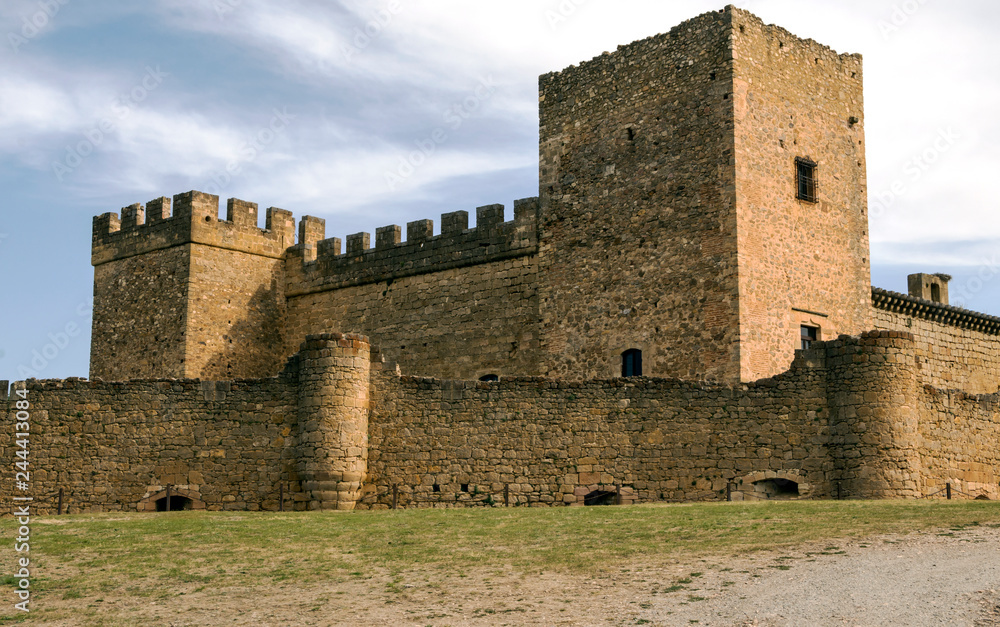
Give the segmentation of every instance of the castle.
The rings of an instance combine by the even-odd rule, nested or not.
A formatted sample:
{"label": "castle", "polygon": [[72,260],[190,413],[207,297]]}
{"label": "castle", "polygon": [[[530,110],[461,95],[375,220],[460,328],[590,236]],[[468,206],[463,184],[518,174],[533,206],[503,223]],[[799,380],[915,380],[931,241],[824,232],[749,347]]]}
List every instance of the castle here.
{"label": "castle", "polygon": [[[368,232],[328,239],[323,219],[293,214],[271,207],[260,230],[257,205],[231,198],[220,221],[218,197],[194,191],[96,217],[93,230],[94,310],[90,379],[20,382],[34,408],[34,481],[44,508],[61,488],[74,511],[151,510],[167,506],[230,509],[333,509],[492,502],[500,496],[524,505],[585,504],[614,496],[626,502],[783,496],[920,497],[952,484],[963,495],[1000,498],[1000,319],[948,306],[947,275],[912,275],[907,295],[870,287],[862,61],[760,21],[751,13],[730,6],[572,67],[539,78],[539,197],[515,201],[509,222],[502,204],[478,207],[474,229],[465,210],[442,215],[440,233],[426,220],[376,230],[374,247]],[[13,457],[14,441],[7,432],[0,439],[4,459]]]}

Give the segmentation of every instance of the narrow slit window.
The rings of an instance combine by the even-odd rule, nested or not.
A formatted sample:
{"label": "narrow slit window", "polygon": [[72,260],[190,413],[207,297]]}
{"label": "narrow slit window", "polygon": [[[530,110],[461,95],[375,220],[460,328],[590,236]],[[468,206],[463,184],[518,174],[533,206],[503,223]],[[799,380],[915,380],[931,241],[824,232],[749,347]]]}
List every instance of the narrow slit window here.
{"label": "narrow slit window", "polygon": [[632,349],[625,351],[622,355],[622,377],[642,377],[642,355],[640,350],[636,349]]}
{"label": "narrow slit window", "polygon": [[797,183],[797,198],[804,201],[814,203],[818,202],[817,197],[817,183],[816,176],[817,164],[807,159],[797,158],[796,161]]}
{"label": "narrow slit window", "polygon": [[500,377],[496,374],[487,374],[480,377],[478,381],[485,382],[498,382]]}
{"label": "narrow slit window", "polygon": [[801,328],[801,349],[806,350],[810,349],[813,343],[817,341],[818,337],[818,328],[804,325]]}

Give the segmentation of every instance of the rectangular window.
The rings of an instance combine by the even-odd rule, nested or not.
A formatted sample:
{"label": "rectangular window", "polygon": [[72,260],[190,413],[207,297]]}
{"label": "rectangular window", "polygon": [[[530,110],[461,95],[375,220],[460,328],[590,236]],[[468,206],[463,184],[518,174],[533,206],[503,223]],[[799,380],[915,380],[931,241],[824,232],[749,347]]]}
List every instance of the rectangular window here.
{"label": "rectangular window", "polygon": [[801,328],[801,349],[806,350],[810,349],[812,345],[818,338],[818,328],[803,325]]}
{"label": "rectangular window", "polygon": [[637,349],[632,349],[625,351],[622,355],[622,377],[642,377],[642,358],[641,351]]}
{"label": "rectangular window", "polygon": [[818,202],[816,191],[817,186],[816,175],[817,164],[807,159],[801,158],[796,158],[797,186],[797,198],[804,201],[814,203]]}

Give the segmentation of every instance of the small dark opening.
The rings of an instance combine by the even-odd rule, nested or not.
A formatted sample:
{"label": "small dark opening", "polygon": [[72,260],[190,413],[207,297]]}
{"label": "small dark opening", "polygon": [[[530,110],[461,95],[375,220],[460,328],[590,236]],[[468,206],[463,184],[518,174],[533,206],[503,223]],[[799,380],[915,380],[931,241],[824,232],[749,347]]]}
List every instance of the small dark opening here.
{"label": "small dark opening", "polygon": [[584,506],[614,505],[615,501],[616,493],[611,491],[596,490],[584,496]]}
{"label": "small dark opening", "polygon": [[634,129],[630,127],[626,129],[627,131],[627,138],[629,141],[633,141],[635,137]]}
{"label": "small dark opening", "polygon": [[469,492],[469,484],[465,483],[466,484],[461,484],[461,491],[466,493]]}
{"label": "small dark opening", "polygon": [[941,293],[940,286],[936,284],[931,284],[931,299],[933,302],[940,303],[941,301]]}
{"label": "small dark opening", "polygon": [[499,381],[499,376],[495,374],[488,374],[480,377],[478,381],[485,382],[495,382]]}
{"label": "small dark opening", "polygon": [[432,489],[432,491],[436,493],[441,491],[440,489],[440,485],[438,484],[433,484]]}
{"label": "small dark opening", "polygon": [[642,352],[638,349],[630,349],[622,353],[622,377],[638,377],[642,376]]}
{"label": "small dark opening", "polygon": [[797,157],[796,162],[797,184],[797,198],[804,201],[813,203],[817,202],[816,187],[817,189],[816,174],[817,164],[811,161]]}
{"label": "small dark opening", "polygon": [[806,350],[810,349],[812,345],[818,338],[818,328],[804,325],[800,327],[801,331],[801,349]]}
{"label": "small dark opening", "polygon": [[[174,511],[191,510],[193,503],[191,499],[183,496],[171,495],[170,498],[170,511]],[[167,497],[159,498],[155,503],[156,505],[156,511],[161,512],[167,511]]]}
{"label": "small dark opening", "polygon": [[755,492],[762,493],[768,498],[789,498],[799,496],[799,486],[797,482],[786,479],[778,478],[757,481],[753,484]]}
{"label": "small dark opening", "polygon": [[711,72],[710,75],[710,80],[716,80],[716,72]]}

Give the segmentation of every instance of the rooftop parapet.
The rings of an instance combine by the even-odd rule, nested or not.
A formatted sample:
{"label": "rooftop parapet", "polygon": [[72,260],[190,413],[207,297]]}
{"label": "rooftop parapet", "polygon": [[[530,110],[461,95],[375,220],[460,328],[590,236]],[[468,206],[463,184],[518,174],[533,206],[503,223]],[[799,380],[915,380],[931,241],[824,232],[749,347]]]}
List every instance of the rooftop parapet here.
{"label": "rooftop parapet", "polygon": [[968,329],[990,335],[1000,335],[1000,318],[910,295],[903,294],[879,288],[872,287],[872,306],[883,310],[953,326]]}
{"label": "rooftop parapet", "polygon": [[228,199],[226,220],[219,220],[219,196],[194,191],[173,196],[173,212],[171,216],[171,200],[163,197],[149,201],[145,206],[134,204],[122,209],[120,216],[112,211],[93,218],[92,264],[96,266],[114,260],[189,243],[197,243],[280,259],[287,248],[294,244],[294,220],[290,212],[272,207],[266,210],[266,229],[257,228],[258,205],[238,199]]}
{"label": "rooftop parapet", "polygon": [[408,223],[406,229],[406,241],[402,241],[402,228],[396,224],[377,229],[373,249],[369,232],[347,235],[345,250],[339,238],[322,239],[326,227],[314,218],[304,218],[299,230],[312,234],[290,250],[286,269],[288,280],[287,296],[292,296],[355,285],[384,281],[415,275],[529,255],[537,253],[537,223],[539,208],[538,197],[514,201],[514,221],[504,222],[504,205],[489,205],[477,208],[477,227],[470,229],[468,211],[459,211],[442,215],[442,230],[441,235],[433,236],[433,220],[420,220]]}

